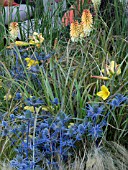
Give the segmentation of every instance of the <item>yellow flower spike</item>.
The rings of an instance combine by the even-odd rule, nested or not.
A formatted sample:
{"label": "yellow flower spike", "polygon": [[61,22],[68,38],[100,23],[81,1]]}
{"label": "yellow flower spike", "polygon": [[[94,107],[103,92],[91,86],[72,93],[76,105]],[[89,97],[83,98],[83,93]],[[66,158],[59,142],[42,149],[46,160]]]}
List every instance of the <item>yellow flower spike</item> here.
{"label": "yellow flower spike", "polygon": [[9,26],[9,31],[10,37],[13,41],[16,40],[17,36],[18,38],[19,27],[17,22],[11,22]]}
{"label": "yellow flower spike", "polygon": [[101,91],[97,93],[97,96],[101,97],[104,101],[105,100],[109,97],[110,93],[108,89],[105,85],[104,85],[101,86]]}
{"label": "yellow flower spike", "polygon": [[83,24],[83,29],[85,36],[89,36],[92,29],[93,19],[92,15],[88,9],[87,9],[83,10],[83,11],[82,15],[81,20]]}
{"label": "yellow flower spike", "polygon": [[79,38],[79,25],[78,21],[75,21],[71,23],[70,28],[70,33],[71,41],[74,42],[78,42]]}

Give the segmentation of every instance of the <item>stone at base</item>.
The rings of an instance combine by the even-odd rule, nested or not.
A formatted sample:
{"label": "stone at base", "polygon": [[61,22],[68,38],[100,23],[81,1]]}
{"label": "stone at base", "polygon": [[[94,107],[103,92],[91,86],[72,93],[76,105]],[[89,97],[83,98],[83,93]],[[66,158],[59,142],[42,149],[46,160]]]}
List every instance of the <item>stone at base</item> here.
{"label": "stone at base", "polygon": [[4,12],[3,12],[5,20],[5,25],[7,25],[11,22],[17,22],[24,21],[32,17],[32,11],[33,7],[29,6],[27,7],[26,5],[22,4],[19,6],[14,6],[8,7],[4,7]]}

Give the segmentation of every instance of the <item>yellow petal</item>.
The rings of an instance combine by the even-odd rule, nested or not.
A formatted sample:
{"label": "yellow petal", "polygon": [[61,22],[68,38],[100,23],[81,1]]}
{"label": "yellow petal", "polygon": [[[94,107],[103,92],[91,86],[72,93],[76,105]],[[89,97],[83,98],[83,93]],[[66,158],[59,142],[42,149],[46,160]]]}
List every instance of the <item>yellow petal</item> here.
{"label": "yellow petal", "polygon": [[101,86],[101,91],[108,91],[108,88],[104,85]]}
{"label": "yellow petal", "polygon": [[31,40],[29,42],[30,45],[35,45],[36,44],[35,41]]}
{"label": "yellow petal", "polygon": [[115,71],[114,72],[115,68],[115,64],[116,65],[115,61],[111,61],[110,66],[110,70],[113,75]]}
{"label": "yellow petal", "polygon": [[48,111],[48,107],[47,106],[43,106],[42,109],[42,110],[47,111]]}
{"label": "yellow petal", "polygon": [[25,105],[24,110],[28,110],[32,112],[34,112],[34,107],[32,106],[26,106]]}
{"label": "yellow petal", "polygon": [[17,41],[14,43],[18,46],[29,46],[29,43],[27,42],[21,41]]}
{"label": "yellow petal", "polygon": [[121,74],[121,70],[120,65],[117,65],[116,68],[116,73],[117,75]]}
{"label": "yellow petal", "polygon": [[31,60],[31,59],[27,57],[26,59],[25,57],[25,61],[28,62]]}
{"label": "yellow petal", "polygon": [[104,85],[101,86],[101,91],[97,93],[97,96],[101,97],[104,101],[105,100],[109,97],[110,93],[108,89],[105,85]]}

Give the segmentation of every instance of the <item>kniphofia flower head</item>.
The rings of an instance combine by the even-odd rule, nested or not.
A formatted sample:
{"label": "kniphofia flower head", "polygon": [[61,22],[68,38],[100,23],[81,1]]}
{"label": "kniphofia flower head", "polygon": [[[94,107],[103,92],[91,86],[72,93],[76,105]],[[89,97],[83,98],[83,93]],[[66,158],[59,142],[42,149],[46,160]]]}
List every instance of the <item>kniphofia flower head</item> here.
{"label": "kniphofia flower head", "polygon": [[79,25],[79,37],[81,38],[85,37],[84,31],[83,29],[83,25],[82,21]]}
{"label": "kniphofia flower head", "polygon": [[74,6],[71,6],[69,11],[66,12],[62,18],[62,22],[64,26],[67,26],[73,22],[74,22],[74,16],[75,18],[74,10]]}
{"label": "kniphofia flower head", "polygon": [[14,40],[18,37],[19,27],[17,22],[11,22],[9,26],[9,31],[10,37],[13,41]]}
{"label": "kniphofia flower head", "polygon": [[81,20],[83,24],[83,28],[85,35],[85,36],[89,36],[92,29],[93,19],[92,15],[88,9],[87,9],[83,10],[83,11],[82,15]]}
{"label": "kniphofia flower head", "polygon": [[97,93],[97,96],[101,97],[104,101],[105,100],[109,97],[110,93],[108,89],[105,85],[104,85],[101,86],[101,91]]}
{"label": "kniphofia flower head", "polygon": [[79,39],[79,25],[78,21],[75,21],[71,23],[70,28],[70,35],[71,39],[73,42],[77,42]]}
{"label": "kniphofia flower head", "polygon": [[94,6],[95,11],[97,12],[101,3],[101,0],[92,0],[92,2]]}

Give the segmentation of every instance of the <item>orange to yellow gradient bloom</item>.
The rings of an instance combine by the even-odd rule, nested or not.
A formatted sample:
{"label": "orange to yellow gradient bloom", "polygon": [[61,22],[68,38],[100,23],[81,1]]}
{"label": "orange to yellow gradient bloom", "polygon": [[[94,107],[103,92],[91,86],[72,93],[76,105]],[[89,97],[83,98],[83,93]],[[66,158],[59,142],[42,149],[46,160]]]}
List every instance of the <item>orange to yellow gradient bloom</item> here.
{"label": "orange to yellow gradient bloom", "polygon": [[92,15],[88,9],[87,9],[83,10],[83,11],[82,15],[81,20],[83,24],[83,29],[85,36],[89,36],[92,29],[93,19]]}
{"label": "orange to yellow gradient bloom", "polygon": [[101,3],[101,0],[92,0],[93,5],[96,12],[97,12],[99,7]]}
{"label": "orange to yellow gradient bloom", "polygon": [[11,22],[9,26],[9,31],[10,37],[13,41],[16,40],[17,36],[18,38],[19,27],[17,22]]}
{"label": "orange to yellow gradient bloom", "polygon": [[73,42],[77,42],[79,39],[79,25],[78,21],[75,21],[71,23],[70,28],[70,33],[71,41]]}
{"label": "orange to yellow gradient bloom", "polygon": [[105,85],[104,85],[101,86],[101,91],[97,93],[97,96],[101,97],[104,101],[105,100],[109,97],[110,93],[108,89]]}

